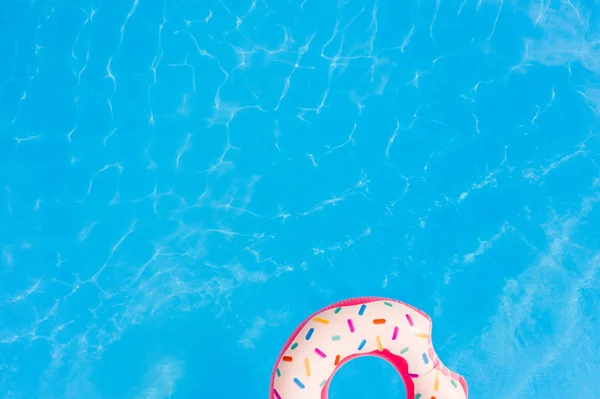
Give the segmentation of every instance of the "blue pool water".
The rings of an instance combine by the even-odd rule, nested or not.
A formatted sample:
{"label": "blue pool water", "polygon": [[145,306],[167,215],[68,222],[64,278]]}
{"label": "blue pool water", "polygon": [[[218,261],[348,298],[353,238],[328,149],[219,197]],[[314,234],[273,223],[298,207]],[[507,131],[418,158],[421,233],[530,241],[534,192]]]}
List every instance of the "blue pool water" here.
{"label": "blue pool water", "polygon": [[[367,295],[392,297],[421,308],[433,317],[435,345],[443,362],[466,377],[473,398],[598,398],[600,298],[600,140],[599,136],[600,80],[599,8],[590,1],[486,1],[164,0],[3,0],[0,5],[0,398],[267,398],[271,370],[286,338],[306,316],[336,300]],[[348,363],[333,379],[330,398],[403,398],[404,387],[389,364],[369,357]]]}

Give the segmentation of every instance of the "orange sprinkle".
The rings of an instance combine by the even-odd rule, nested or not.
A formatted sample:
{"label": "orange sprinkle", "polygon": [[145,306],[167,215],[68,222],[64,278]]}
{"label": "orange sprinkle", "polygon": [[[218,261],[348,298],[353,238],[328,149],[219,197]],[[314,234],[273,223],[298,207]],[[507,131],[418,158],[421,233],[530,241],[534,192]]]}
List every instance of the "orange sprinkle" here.
{"label": "orange sprinkle", "polygon": [[374,319],[373,322],[373,324],[379,325],[384,324],[386,323],[386,319]]}
{"label": "orange sprinkle", "polygon": [[292,362],[293,358],[290,356],[284,356],[282,360],[286,362]]}
{"label": "orange sprinkle", "polygon": [[334,365],[338,365],[338,364],[340,360],[340,355],[338,354],[335,359],[334,364]]}
{"label": "orange sprinkle", "polygon": [[436,397],[435,396],[431,396],[431,399],[436,399]]}
{"label": "orange sprinkle", "polygon": [[436,375],[434,383],[434,390],[437,391],[438,391],[439,387],[439,373],[436,373]]}
{"label": "orange sprinkle", "polygon": [[308,358],[305,358],[305,370],[307,377],[310,377],[311,373],[310,368],[310,363]]}
{"label": "orange sprinkle", "polygon": [[429,339],[429,335],[428,334],[418,333],[414,335],[419,338]]}
{"label": "orange sprinkle", "polygon": [[313,320],[316,322],[324,324],[329,324],[329,320],[323,318],[317,317],[316,316]]}
{"label": "orange sprinkle", "polygon": [[376,336],[376,340],[378,349],[379,351],[383,351],[383,348],[380,336]]}

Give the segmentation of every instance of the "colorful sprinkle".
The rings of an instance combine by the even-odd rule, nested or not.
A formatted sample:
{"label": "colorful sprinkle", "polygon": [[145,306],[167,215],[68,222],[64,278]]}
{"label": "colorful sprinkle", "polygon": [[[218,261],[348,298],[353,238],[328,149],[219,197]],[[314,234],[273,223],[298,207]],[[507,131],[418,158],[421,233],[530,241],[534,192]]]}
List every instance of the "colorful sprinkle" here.
{"label": "colorful sprinkle", "polygon": [[358,347],[358,350],[362,350],[366,343],[366,341],[367,340],[363,339]]}
{"label": "colorful sprinkle", "polygon": [[348,319],[347,322],[351,333],[354,333],[355,331],[354,325],[352,319]]}
{"label": "colorful sprinkle", "polygon": [[404,354],[404,353],[408,352],[409,348],[410,347],[407,347],[403,349],[400,351],[400,354]]}
{"label": "colorful sprinkle", "polygon": [[327,357],[326,354],[319,349],[318,348],[314,348],[316,349],[314,350],[316,354],[323,358],[326,358]]}
{"label": "colorful sprinkle", "polygon": [[452,384],[454,388],[457,388],[457,385],[455,381],[453,380],[451,380],[451,384]]}
{"label": "colorful sprinkle", "polygon": [[335,365],[337,366],[340,361],[340,357],[341,358],[339,354],[338,354],[335,359],[334,364]]}
{"label": "colorful sprinkle", "polygon": [[360,308],[358,313],[361,317],[364,313],[366,308],[366,306],[364,303]]}
{"label": "colorful sprinkle", "polygon": [[325,384],[327,380],[323,380],[323,382],[322,380],[320,384],[319,387],[323,387]]}
{"label": "colorful sprinkle", "polygon": [[279,368],[277,368],[276,371],[278,377],[281,377],[281,373]]}
{"label": "colorful sprinkle", "polygon": [[301,381],[296,378],[293,379],[293,380],[296,385],[302,389],[306,388],[305,387],[305,386]]}
{"label": "colorful sprinkle", "polygon": [[376,340],[378,349],[379,351],[383,351],[383,348],[380,336],[376,336]]}
{"label": "colorful sprinkle", "polygon": [[305,358],[304,365],[305,363],[305,372],[307,377],[310,377],[311,373],[310,364],[310,362],[308,358]]}
{"label": "colorful sprinkle", "polygon": [[398,335],[399,330],[397,326],[394,329],[392,337],[392,340],[396,340]]}
{"label": "colorful sprinkle", "polygon": [[429,347],[428,352],[427,352],[430,359],[435,359],[436,354],[434,349],[432,348],[434,347]]}
{"label": "colorful sprinkle", "polygon": [[294,343],[293,345],[292,343],[291,350],[292,350],[296,349],[298,347],[298,343]]}
{"label": "colorful sprinkle", "polygon": [[385,301],[387,302],[384,302],[385,305],[391,307],[393,306],[392,303]]}
{"label": "colorful sprinkle", "polygon": [[337,314],[341,311],[342,308],[341,307],[337,307],[339,308],[335,309],[334,313]]}
{"label": "colorful sprinkle", "polygon": [[373,324],[377,325],[381,325],[386,323],[386,319],[374,319],[373,322]]}
{"label": "colorful sprinkle", "polygon": [[294,359],[290,356],[284,356],[282,360],[286,362],[292,362],[293,360]]}
{"label": "colorful sprinkle", "polygon": [[423,360],[425,364],[429,364],[429,360],[426,353],[423,353],[422,356]]}
{"label": "colorful sprinkle", "polygon": [[274,390],[274,394],[276,398],[277,399],[282,399],[277,390],[275,388]]}
{"label": "colorful sprinkle", "polygon": [[414,323],[410,315],[408,314],[406,314],[406,318],[410,325],[410,326],[414,326]]}
{"label": "colorful sprinkle", "polygon": [[316,316],[313,320],[316,322],[324,324],[329,324],[329,320],[323,318],[317,317]]}
{"label": "colorful sprinkle", "polygon": [[430,335],[422,333],[418,333],[414,335],[419,338],[421,338],[428,339]]}
{"label": "colorful sprinkle", "polygon": [[434,382],[434,390],[437,391],[438,391],[439,387],[439,373],[436,373],[436,376]]}
{"label": "colorful sprinkle", "polygon": [[431,396],[431,398],[429,399],[436,399],[436,397],[435,396]]}
{"label": "colorful sprinkle", "polygon": [[333,337],[332,335],[332,341],[337,341],[341,339],[342,338],[338,335],[334,335]]}
{"label": "colorful sprinkle", "polygon": [[415,399],[420,399],[422,395],[419,393],[415,395]]}
{"label": "colorful sprinkle", "polygon": [[418,378],[419,376],[419,374],[407,373],[407,375],[411,378]]}
{"label": "colorful sprinkle", "polygon": [[312,336],[314,332],[314,328],[310,328],[310,329],[306,335],[305,339],[309,341]]}

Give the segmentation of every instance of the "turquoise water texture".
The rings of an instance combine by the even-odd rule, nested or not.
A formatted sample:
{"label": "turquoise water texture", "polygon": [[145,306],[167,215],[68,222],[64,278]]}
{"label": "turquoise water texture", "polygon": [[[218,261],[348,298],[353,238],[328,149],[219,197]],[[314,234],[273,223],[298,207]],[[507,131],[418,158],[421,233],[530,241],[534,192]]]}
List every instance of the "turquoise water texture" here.
{"label": "turquoise water texture", "polygon": [[[466,376],[473,399],[600,397],[600,330],[600,136],[600,9],[593,1],[423,0],[417,1],[367,0],[3,0],[0,4],[0,398],[116,398],[266,398],[273,365],[287,337],[306,316],[335,301],[357,296],[386,296],[409,303],[432,315],[434,346],[448,367]],[[331,383],[330,398],[401,398],[405,387],[390,365],[379,359],[362,358],[345,365]]]}

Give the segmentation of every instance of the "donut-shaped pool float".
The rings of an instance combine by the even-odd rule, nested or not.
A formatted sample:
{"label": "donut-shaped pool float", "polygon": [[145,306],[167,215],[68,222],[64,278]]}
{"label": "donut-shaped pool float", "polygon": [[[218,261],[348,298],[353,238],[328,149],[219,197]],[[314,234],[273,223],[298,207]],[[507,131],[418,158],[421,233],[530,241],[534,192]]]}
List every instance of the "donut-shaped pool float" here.
{"label": "donut-shaped pool float", "polygon": [[278,358],[271,378],[269,399],[327,399],[329,385],[337,370],[350,360],[362,356],[374,356],[382,358],[392,364],[404,381],[408,399],[468,399],[468,387],[464,377],[446,368],[437,356],[433,347],[431,338],[432,322],[427,314],[407,304],[393,299],[372,297],[360,297],[335,303],[319,311],[308,318],[297,328],[288,340]]}

